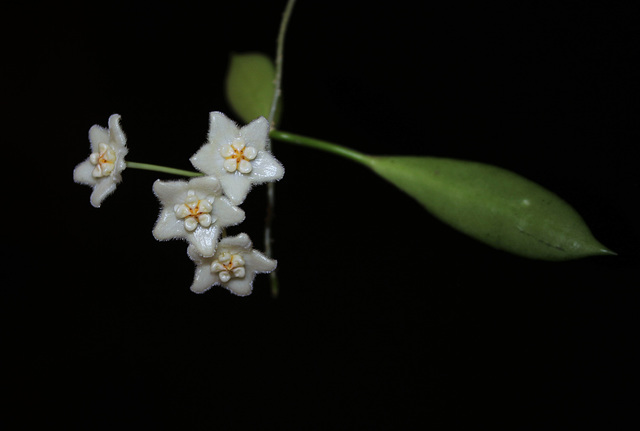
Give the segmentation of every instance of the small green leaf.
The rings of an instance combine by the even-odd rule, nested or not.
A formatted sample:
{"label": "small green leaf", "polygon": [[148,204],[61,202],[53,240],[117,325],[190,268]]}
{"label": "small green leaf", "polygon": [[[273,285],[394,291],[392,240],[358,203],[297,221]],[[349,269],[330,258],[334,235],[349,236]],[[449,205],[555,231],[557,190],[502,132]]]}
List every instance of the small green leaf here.
{"label": "small green leaf", "polygon": [[615,255],[595,239],[582,218],[574,209],[558,196],[535,183],[509,171],[493,166],[480,163],[443,158],[421,157],[370,157],[367,163],[375,172],[413,197],[437,218],[474,238],[498,249],[529,258],[558,261],[597,255]]}
{"label": "small green leaf", "polygon": [[225,93],[228,101],[234,111],[246,124],[262,115],[268,119],[275,90],[274,82],[275,76],[275,66],[269,57],[260,53],[246,53],[244,54],[232,54],[231,56],[225,84]]}

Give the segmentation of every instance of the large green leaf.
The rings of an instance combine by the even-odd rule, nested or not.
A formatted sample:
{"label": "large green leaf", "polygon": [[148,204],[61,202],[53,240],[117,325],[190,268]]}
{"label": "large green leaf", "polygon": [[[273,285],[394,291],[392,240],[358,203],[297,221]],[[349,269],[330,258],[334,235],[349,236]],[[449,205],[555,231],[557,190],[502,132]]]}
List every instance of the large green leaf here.
{"label": "large green leaf", "polygon": [[232,54],[231,56],[225,84],[225,93],[228,101],[234,111],[243,121],[247,123],[261,116],[268,118],[274,94],[275,66],[269,57],[260,53],[246,53],[244,54]]}
{"label": "large green leaf", "polygon": [[595,255],[615,254],[596,240],[580,215],[560,197],[535,183],[509,171],[487,164],[443,158],[423,157],[371,157],[365,163],[377,173],[413,197],[439,219],[474,238],[499,249],[530,258],[548,260],[566,260]]}

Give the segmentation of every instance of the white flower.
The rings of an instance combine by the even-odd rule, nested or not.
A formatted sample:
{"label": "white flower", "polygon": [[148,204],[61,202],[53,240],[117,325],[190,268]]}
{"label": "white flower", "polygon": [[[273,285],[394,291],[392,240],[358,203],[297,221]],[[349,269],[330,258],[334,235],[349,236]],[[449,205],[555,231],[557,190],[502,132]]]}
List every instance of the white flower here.
{"label": "white flower", "polygon": [[252,185],[275,181],[281,179],[284,174],[284,168],[265,148],[268,141],[269,123],[264,117],[260,117],[249,124],[239,129],[235,123],[220,112],[211,112],[210,117],[210,127],[207,141],[190,160],[195,168],[208,175],[213,175],[219,179],[224,192],[235,205],[242,204]]}
{"label": "white flower", "polygon": [[128,152],[126,145],[126,137],[119,125],[120,115],[112,114],[108,121],[109,126],[108,130],[96,125],[92,126],[89,132],[89,138],[91,145],[91,154],[89,158],[76,166],[73,173],[74,181],[81,184],[92,186],[93,190],[90,199],[91,204],[96,208],[100,207],[103,200],[116,189],[117,184],[122,180],[121,173],[126,167],[125,156]]}
{"label": "white flower", "polygon": [[252,243],[246,234],[242,233],[234,237],[226,237],[220,241],[215,255],[208,258],[200,256],[193,247],[189,246],[187,252],[189,256],[196,264],[195,275],[191,290],[196,293],[203,293],[215,285],[221,285],[236,295],[245,296],[251,294],[253,281],[257,273],[268,273],[276,269],[277,262],[252,249]]}
{"label": "white flower", "polygon": [[222,228],[241,223],[245,217],[244,211],[232,204],[226,197],[222,196],[221,189],[219,182],[215,177],[199,177],[188,181],[173,181],[165,182],[158,180],[153,184],[153,191],[161,203],[162,208],[153,232],[154,237],[159,240],[165,240],[181,238],[187,240],[200,255],[209,257],[214,255]]}

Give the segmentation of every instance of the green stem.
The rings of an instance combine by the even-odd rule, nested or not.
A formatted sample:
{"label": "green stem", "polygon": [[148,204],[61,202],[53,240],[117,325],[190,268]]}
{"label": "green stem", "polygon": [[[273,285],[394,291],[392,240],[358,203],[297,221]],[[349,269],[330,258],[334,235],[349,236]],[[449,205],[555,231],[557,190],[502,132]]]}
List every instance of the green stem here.
{"label": "green stem", "polygon": [[271,105],[268,120],[271,128],[275,128],[275,116],[278,105],[278,101],[282,93],[281,86],[284,55],[284,44],[286,32],[293,8],[295,4],[295,0],[288,0],[287,4],[284,10],[277,39],[276,48],[275,68],[274,89],[274,94]]}
{"label": "green stem", "polygon": [[[271,129],[275,128],[275,119],[278,106],[278,102],[282,92],[281,87],[284,52],[284,44],[287,27],[293,8],[295,4],[295,0],[288,0],[283,14],[277,39],[275,66],[274,93],[268,119]],[[273,257],[272,238],[272,229],[275,207],[275,184],[270,182],[267,186],[267,212],[265,220],[265,229],[264,234],[265,248],[265,252],[268,257]],[[270,276],[272,297],[275,298],[279,295],[279,285],[276,271],[271,271]],[[270,152],[270,143],[267,143],[266,149]]]}
{"label": "green stem", "polygon": [[175,175],[185,176],[192,177],[202,176],[203,174],[198,172],[190,171],[163,166],[150,164],[127,161],[126,164],[127,168],[153,171],[167,173]]}
{"label": "green stem", "polygon": [[370,168],[371,162],[371,157],[352,149],[330,142],[278,130],[272,130],[270,133],[270,137],[277,140],[298,145],[310,147],[334,154],[364,165]]}

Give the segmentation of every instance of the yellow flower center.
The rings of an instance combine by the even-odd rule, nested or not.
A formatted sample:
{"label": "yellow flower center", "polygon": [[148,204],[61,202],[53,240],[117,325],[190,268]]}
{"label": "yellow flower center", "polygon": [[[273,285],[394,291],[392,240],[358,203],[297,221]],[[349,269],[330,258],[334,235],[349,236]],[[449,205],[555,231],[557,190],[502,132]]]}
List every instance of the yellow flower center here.
{"label": "yellow flower center", "polygon": [[216,219],[211,215],[212,209],[212,203],[206,199],[199,199],[194,190],[188,190],[184,204],[175,204],[174,209],[177,218],[184,219],[186,230],[191,232],[195,230],[198,224],[206,228],[210,226]]}
{"label": "yellow flower center", "polygon": [[97,178],[108,176],[112,173],[115,168],[116,154],[115,148],[112,146],[101,142],[98,146],[98,152],[92,153],[89,159],[92,164],[95,165],[92,175]]}
{"label": "yellow flower center", "polygon": [[211,271],[218,274],[219,277],[222,282],[226,282],[233,278],[243,278],[246,272],[244,267],[245,263],[241,255],[228,252],[221,252],[217,259],[212,262],[211,267]]}
{"label": "yellow flower center", "polygon": [[236,172],[237,171],[243,174],[247,174],[251,172],[253,167],[252,166],[251,161],[255,159],[257,155],[257,150],[251,146],[247,146],[245,142],[242,138],[238,138],[230,145],[225,145],[220,148],[220,153],[225,160],[223,165],[225,170],[230,173]]}

